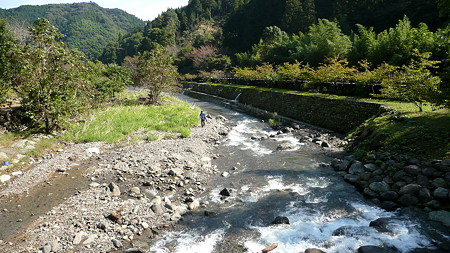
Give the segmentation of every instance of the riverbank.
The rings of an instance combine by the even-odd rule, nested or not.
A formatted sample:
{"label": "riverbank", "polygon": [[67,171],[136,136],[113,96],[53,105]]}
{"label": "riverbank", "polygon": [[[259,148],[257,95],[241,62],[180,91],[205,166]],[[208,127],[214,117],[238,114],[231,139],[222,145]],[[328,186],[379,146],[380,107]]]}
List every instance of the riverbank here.
{"label": "riverbank", "polygon": [[[227,131],[226,120],[219,116],[212,116],[204,128],[198,127],[193,128],[190,138],[167,139],[156,141],[148,141],[127,145],[115,146],[111,144],[100,143],[74,144],[50,159],[44,160],[39,164],[31,168],[1,191],[2,220],[9,219],[9,226],[2,228],[0,247],[2,252],[96,252],[104,252],[123,247],[131,248],[133,239],[138,236],[149,236],[161,229],[175,223],[189,210],[194,210],[205,203],[199,203],[196,196],[205,190],[204,185],[210,175],[218,172],[210,163],[214,156],[214,145]],[[78,181],[77,187],[69,189],[73,193],[65,197],[40,216],[46,201],[59,197],[57,188],[62,187],[60,178],[71,181]],[[35,203],[32,198],[36,192],[45,192],[47,197]],[[43,191],[43,187],[51,189]]]}

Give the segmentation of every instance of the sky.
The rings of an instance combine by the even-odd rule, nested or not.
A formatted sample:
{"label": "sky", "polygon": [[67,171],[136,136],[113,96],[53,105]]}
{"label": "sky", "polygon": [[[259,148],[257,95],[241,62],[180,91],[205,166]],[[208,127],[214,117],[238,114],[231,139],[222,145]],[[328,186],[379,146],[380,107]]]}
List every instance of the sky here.
{"label": "sky", "polygon": [[145,21],[152,20],[160,14],[165,11],[169,8],[176,8],[185,6],[188,4],[188,0],[90,0],[81,1],[73,0],[0,0],[0,8],[5,9],[15,8],[24,5],[39,5],[52,4],[67,3],[90,2],[95,2],[100,6],[106,8],[118,8],[123,10]]}

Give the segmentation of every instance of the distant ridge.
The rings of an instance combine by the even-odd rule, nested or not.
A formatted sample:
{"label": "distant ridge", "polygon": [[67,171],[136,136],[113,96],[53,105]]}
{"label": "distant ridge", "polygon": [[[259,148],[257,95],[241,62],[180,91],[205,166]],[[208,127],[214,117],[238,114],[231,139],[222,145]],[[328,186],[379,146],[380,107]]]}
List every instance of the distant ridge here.
{"label": "distant ridge", "polygon": [[26,5],[11,9],[0,9],[0,19],[4,19],[10,26],[14,30],[19,33],[32,24],[37,18],[44,17],[48,19],[59,31],[65,35],[64,40],[70,48],[75,48],[86,54],[88,58],[95,59],[109,42],[116,41],[120,36],[133,30],[133,28],[144,26],[144,21],[120,9],[109,9],[101,7],[95,3],[91,2],[87,3],[61,4],[53,4],[36,6],[32,5]]}

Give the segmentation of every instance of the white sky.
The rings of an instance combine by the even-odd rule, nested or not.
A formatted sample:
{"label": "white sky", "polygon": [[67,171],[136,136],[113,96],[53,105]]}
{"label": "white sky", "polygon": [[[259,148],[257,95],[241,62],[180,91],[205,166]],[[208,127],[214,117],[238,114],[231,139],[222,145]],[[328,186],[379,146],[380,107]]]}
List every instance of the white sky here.
{"label": "white sky", "polygon": [[176,8],[185,6],[188,4],[188,0],[93,0],[91,1],[87,0],[83,1],[69,0],[0,0],[0,8],[5,9],[15,8],[24,5],[41,5],[50,4],[84,2],[95,2],[100,6],[106,8],[118,8],[123,10],[145,21],[152,20],[160,14],[165,11],[169,8]]}

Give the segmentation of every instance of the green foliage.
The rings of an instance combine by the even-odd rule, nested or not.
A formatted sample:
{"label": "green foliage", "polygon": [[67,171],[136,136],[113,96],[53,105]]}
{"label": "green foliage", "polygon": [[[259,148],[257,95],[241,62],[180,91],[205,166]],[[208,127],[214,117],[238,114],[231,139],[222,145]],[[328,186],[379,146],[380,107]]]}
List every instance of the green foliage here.
{"label": "green foliage", "polygon": [[[189,104],[173,99],[166,98],[163,106],[153,106],[136,105],[134,102],[133,105],[119,105],[112,107],[104,108],[93,111],[87,119],[69,129],[62,137],[63,140],[77,142],[86,142],[103,141],[108,143],[112,143],[126,140],[129,135],[137,131],[145,132],[160,131],[165,131],[170,133],[169,135],[173,138],[173,133],[178,133],[183,137],[188,137],[190,133],[190,128],[198,124],[198,109],[193,109]],[[147,140],[157,140],[159,137],[153,134],[144,137]]]}
{"label": "green foliage", "polygon": [[154,50],[144,52],[138,59],[135,77],[135,83],[148,89],[148,93],[149,103],[152,104],[158,103],[161,95],[163,91],[173,91],[176,87],[177,89],[178,81],[177,82],[178,74],[176,67],[172,65],[173,61],[166,49],[158,45]]}
{"label": "green foliage", "polygon": [[300,80],[302,81],[311,79],[311,74],[313,70],[314,69],[310,68],[308,64],[304,65],[301,63],[296,61],[296,62],[292,64],[287,62],[277,67],[277,71],[280,77],[280,79],[287,81],[291,80],[295,81]]}
{"label": "green foliage", "polygon": [[354,77],[357,71],[355,68],[348,67],[348,62],[344,60],[340,60],[336,58],[328,59],[329,62],[327,64],[323,64],[316,69],[316,70],[311,72],[311,82],[319,84],[322,83],[349,82],[354,81]]}
{"label": "green foliage", "polygon": [[434,68],[439,62],[429,60],[431,53],[420,53],[415,49],[415,53],[419,59],[417,60],[413,60],[411,64],[403,66],[400,71],[389,77],[384,79],[382,82],[383,87],[381,91],[383,97],[394,99],[398,99],[413,102],[418,108],[421,113],[423,110],[423,103],[427,102],[432,103],[438,103],[437,99],[440,93],[439,86],[441,82],[440,78],[432,75],[430,68]]}
{"label": "green foliage", "polygon": [[350,38],[346,35],[344,35],[337,23],[323,19],[319,19],[317,24],[310,26],[309,31],[305,36],[301,38],[303,42],[302,45],[303,48],[297,53],[300,59],[316,67],[320,63],[325,61],[328,58],[337,58],[342,59],[346,57],[351,47],[351,43]]}
{"label": "green foliage", "polygon": [[20,27],[32,25],[35,20],[39,18],[44,17],[57,27],[65,36],[64,42],[71,48],[80,50],[91,59],[95,59],[102,51],[105,46],[110,42],[116,41],[120,34],[124,34],[131,31],[135,27],[144,25],[143,21],[119,9],[110,9],[102,8],[93,2],[88,3],[60,4],[55,4],[36,6],[29,5],[7,10],[0,9],[0,18],[5,18],[11,27]]}
{"label": "green foliage", "polygon": [[98,61],[94,63],[92,62],[86,63],[89,70],[89,79],[95,88],[97,92],[97,98],[102,99],[106,99],[114,97],[115,94],[121,92],[125,87],[133,84],[131,73],[131,70],[128,68],[119,66],[115,64],[108,64],[106,65]]}
{"label": "green foliage", "polygon": [[14,51],[18,46],[18,42],[12,33],[8,29],[6,23],[2,20],[0,20],[0,91],[1,89],[0,96],[0,106],[5,102],[8,97],[8,94],[11,87],[10,78],[11,80],[11,74],[14,74],[10,71],[13,67],[11,61],[11,56]]}
{"label": "green foliage", "polygon": [[48,133],[56,129],[63,127],[67,119],[75,115],[83,109],[89,104],[89,85],[84,78],[85,71],[81,55],[76,52],[69,51],[63,43],[57,41],[63,36],[45,19],[38,19],[30,29],[31,41],[27,46],[19,48],[12,57],[14,68],[9,80],[14,86],[14,88],[21,100],[22,107],[30,121],[33,128],[42,129]]}

